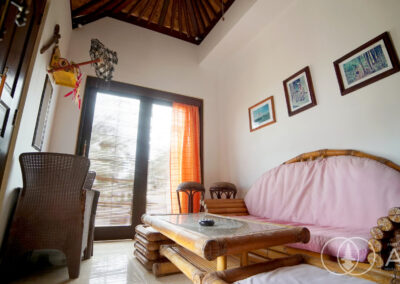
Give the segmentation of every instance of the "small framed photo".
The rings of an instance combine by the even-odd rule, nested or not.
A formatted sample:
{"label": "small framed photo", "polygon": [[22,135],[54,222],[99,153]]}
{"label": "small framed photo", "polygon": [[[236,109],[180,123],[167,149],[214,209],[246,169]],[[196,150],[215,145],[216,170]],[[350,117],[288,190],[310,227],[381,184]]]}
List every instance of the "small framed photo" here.
{"label": "small framed photo", "polygon": [[309,67],[307,66],[291,76],[283,82],[284,87],[287,106],[289,116],[291,116],[310,108],[317,104],[316,100]]}
{"label": "small framed photo", "polygon": [[276,122],[274,104],[273,96],[271,96],[266,99],[254,105],[249,108],[249,116],[250,130],[251,132],[271,124]]}
{"label": "small framed photo", "polygon": [[342,96],[368,85],[393,74],[400,70],[400,64],[388,32],[385,32],[342,57],[334,62],[334,66],[340,89]]}
{"label": "small framed photo", "polygon": [[32,142],[32,147],[39,151],[43,150],[42,149],[48,117],[49,110],[53,91],[53,87],[52,86],[48,74],[46,77],[41,99],[38,113],[36,123],[34,134]]}

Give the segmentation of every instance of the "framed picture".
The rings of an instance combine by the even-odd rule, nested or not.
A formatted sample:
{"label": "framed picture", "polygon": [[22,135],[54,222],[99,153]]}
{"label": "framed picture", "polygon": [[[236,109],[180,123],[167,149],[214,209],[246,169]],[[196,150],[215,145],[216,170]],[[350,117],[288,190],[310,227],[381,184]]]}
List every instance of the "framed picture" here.
{"label": "framed picture", "polygon": [[46,77],[45,82],[41,98],[38,114],[37,116],[35,129],[32,143],[32,147],[39,151],[43,150],[42,149],[45,133],[48,116],[49,109],[51,101],[53,89],[49,78],[47,74]]}
{"label": "framed picture", "polygon": [[387,31],[337,60],[334,63],[335,70],[342,96],[375,82],[399,71],[400,67],[399,61],[389,35]]}
{"label": "framed picture", "polygon": [[251,132],[271,124],[276,122],[274,104],[273,96],[272,96],[254,105],[249,108],[249,116],[250,130]]}
{"label": "framed picture", "polygon": [[285,93],[286,100],[288,111],[289,116],[291,116],[317,105],[309,67],[307,66],[301,70],[291,76],[283,82]]}

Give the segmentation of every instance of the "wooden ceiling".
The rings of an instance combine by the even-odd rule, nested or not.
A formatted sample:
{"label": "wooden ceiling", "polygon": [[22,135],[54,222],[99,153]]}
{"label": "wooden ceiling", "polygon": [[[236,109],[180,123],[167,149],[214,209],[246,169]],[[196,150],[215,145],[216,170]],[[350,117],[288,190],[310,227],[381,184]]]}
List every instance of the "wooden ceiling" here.
{"label": "wooden ceiling", "polygon": [[71,0],[72,23],[74,28],[97,20],[106,16],[127,22],[159,32],[199,45],[202,41],[232,4],[236,0]]}

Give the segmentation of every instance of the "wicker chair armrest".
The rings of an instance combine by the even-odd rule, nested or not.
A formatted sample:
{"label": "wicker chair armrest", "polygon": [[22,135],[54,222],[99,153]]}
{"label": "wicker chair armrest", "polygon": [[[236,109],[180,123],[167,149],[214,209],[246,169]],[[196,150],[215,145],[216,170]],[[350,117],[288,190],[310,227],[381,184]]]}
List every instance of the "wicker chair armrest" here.
{"label": "wicker chair armrest", "polygon": [[17,202],[18,202],[19,198],[21,198],[22,194],[24,190],[22,187],[16,187],[14,190],[15,194]]}
{"label": "wicker chair armrest", "polygon": [[83,222],[83,227],[82,248],[82,252],[87,248],[88,244],[89,235],[90,227],[90,223],[92,212],[93,203],[95,196],[95,192],[92,190],[83,189],[83,193],[85,194],[85,200],[83,216],[84,217]]}
{"label": "wicker chair armrest", "polygon": [[[91,205],[90,214],[89,218],[86,217],[89,213],[89,207],[88,209],[85,205],[85,216],[86,218],[84,226],[84,234],[87,232],[87,239],[85,235],[84,235],[84,239],[82,240],[87,240],[87,243],[82,245],[83,249],[85,246],[86,248],[84,256],[84,259],[89,259],[93,254],[94,229],[95,227],[95,218],[97,207],[98,201],[100,194],[100,192],[96,190],[88,189],[84,189],[84,191],[87,195],[85,199],[90,201],[86,201],[86,204],[90,203]],[[87,219],[89,220],[87,226],[86,221]]]}

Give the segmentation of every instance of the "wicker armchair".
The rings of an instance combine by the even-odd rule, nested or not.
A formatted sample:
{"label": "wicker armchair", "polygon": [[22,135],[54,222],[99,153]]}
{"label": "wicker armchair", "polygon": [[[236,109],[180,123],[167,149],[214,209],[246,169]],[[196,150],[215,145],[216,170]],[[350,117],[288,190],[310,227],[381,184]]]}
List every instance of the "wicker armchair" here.
{"label": "wicker armchair", "polygon": [[70,278],[78,278],[80,269],[80,262],[84,251],[88,245],[89,223],[91,215],[95,191],[82,189],[88,172],[90,162],[87,158],[67,154],[49,153],[23,153],[19,157],[23,178],[23,188],[19,196],[8,239],[5,254],[5,259],[11,262],[26,252],[38,249],[53,249],[60,250],[65,254]]}

